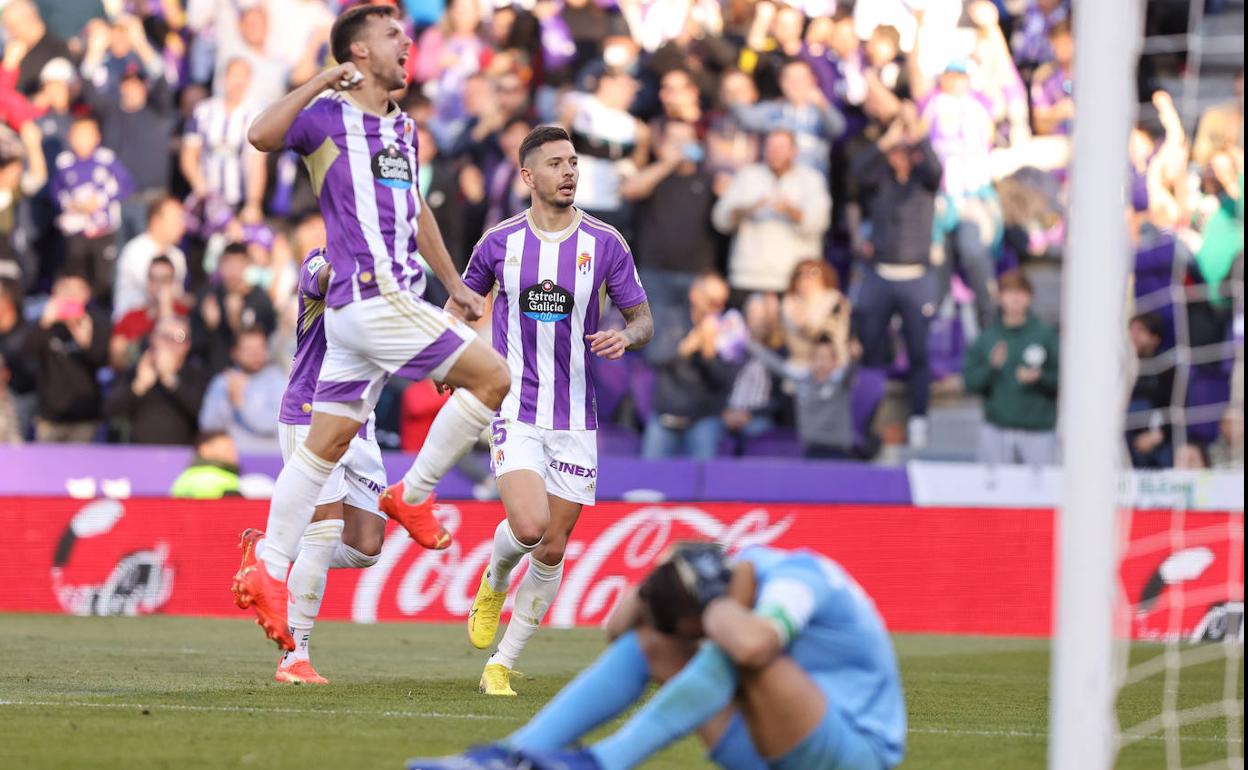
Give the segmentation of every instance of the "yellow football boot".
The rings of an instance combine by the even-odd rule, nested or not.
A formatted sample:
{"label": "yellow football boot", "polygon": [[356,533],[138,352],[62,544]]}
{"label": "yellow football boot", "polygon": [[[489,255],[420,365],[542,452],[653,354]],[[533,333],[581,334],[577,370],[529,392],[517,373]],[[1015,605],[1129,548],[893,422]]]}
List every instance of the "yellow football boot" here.
{"label": "yellow football boot", "polygon": [[482,674],[479,684],[479,692],[483,695],[509,697],[516,697],[517,693],[511,688],[510,679],[512,675],[523,676],[500,664],[487,664]]}
{"label": "yellow football boot", "polygon": [[507,595],[507,591],[494,591],[488,582],[489,568],[487,567],[482,576],[479,588],[471,608],[468,619],[468,634],[471,644],[478,649],[485,649],[492,645],[496,636],[504,603]]}

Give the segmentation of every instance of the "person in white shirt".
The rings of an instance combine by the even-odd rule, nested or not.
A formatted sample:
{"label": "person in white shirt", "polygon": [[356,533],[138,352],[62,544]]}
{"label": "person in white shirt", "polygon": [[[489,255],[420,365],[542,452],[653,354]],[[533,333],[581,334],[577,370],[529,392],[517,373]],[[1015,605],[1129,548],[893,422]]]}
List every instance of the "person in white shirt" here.
{"label": "person in white shirt", "polygon": [[151,262],[156,256],[167,256],[174,266],[176,284],[183,285],[186,279],[187,263],[185,254],[178,246],[185,232],[185,213],[181,203],[174,197],[164,197],[155,201],[149,209],[146,231],[130,241],[123,247],[117,259],[116,276],[113,297],[113,321],[117,320],[130,311],[143,306],[146,300],[148,270]]}
{"label": "person in white shirt", "polygon": [[823,253],[823,237],[830,224],[831,200],[827,179],[815,169],[797,164],[797,147],[793,134],[786,130],[773,130],[765,137],[762,162],[744,167],[737,173],[712,211],[712,224],[722,233],[734,235],[729,258],[729,282],[734,291],[782,293],[787,289],[793,269],[802,259]]}

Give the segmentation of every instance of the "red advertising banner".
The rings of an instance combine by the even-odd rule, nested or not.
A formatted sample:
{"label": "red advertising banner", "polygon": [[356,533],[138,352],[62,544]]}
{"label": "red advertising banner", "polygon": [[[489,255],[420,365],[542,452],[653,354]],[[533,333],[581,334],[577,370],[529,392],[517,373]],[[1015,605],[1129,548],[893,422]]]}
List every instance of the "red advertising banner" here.
{"label": "red advertising banner", "polygon": [[[786,548],[807,547],[840,561],[874,599],[890,629],[895,631],[1044,636],[1050,632],[1053,573],[1053,518],[1051,510],[922,508],[903,506],[605,503],[584,512],[569,546],[562,589],[546,620],[555,626],[594,625],[603,622],[625,590],[644,575],[667,546],[681,539],[714,539],[735,550],[754,543]],[[227,588],[238,561],[237,538],[242,528],[264,525],[268,504],[254,501],[76,500],[0,498],[0,527],[10,545],[0,566],[0,611],[237,616]],[[1134,635],[1154,639],[1176,630],[1184,635],[1242,632],[1243,564],[1243,514],[1143,511],[1132,515],[1130,543],[1122,565],[1125,598],[1143,608],[1132,617]],[[498,503],[443,504],[439,513],[456,537],[450,550],[424,552],[401,531],[390,530],[379,564],[367,570],[332,570],[321,618],[359,621],[458,621],[466,617],[503,510]]]}

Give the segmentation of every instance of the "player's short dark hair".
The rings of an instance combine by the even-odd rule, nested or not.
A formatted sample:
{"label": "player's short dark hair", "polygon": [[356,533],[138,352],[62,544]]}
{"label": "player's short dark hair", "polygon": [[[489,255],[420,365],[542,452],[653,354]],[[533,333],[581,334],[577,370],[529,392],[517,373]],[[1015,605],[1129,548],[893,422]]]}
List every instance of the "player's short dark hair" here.
{"label": "player's short dark hair", "polygon": [[330,35],[330,47],[333,58],[340,64],[351,61],[350,47],[359,37],[361,31],[370,17],[381,16],[393,18],[397,15],[397,10],[394,6],[365,4],[350,8],[337,17],[331,28]]}
{"label": "player's short dark hair", "polygon": [[559,141],[571,141],[570,137],[566,130],[559,126],[553,125],[543,125],[535,128],[525,137],[520,146],[518,153],[518,160],[521,167],[525,167],[527,159],[532,152],[549,143]]}

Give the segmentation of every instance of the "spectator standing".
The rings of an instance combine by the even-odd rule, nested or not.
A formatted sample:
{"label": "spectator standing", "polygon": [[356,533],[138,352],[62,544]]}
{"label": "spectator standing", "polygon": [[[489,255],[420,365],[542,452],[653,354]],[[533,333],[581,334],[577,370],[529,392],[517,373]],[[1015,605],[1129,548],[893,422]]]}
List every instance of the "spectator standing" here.
{"label": "spectator standing", "polygon": [[267,43],[271,21],[268,12],[263,4],[255,4],[240,11],[233,29],[223,35],[217,54],[217,64],[212,91],[218,95],[226,92],[227,67],[237,59],[243,59],[251,65],[251,78],[244,100],[257,109],[263,109],[285,95],[292,67],[279,56],[269,54]]}
{"label": "spectator standing", "polygon": [[[705,144],[707,155],[706,168],[714,177],[714,188],[717,196],[723,194],[738,171],[758,159],[760,138],[741,124],[730,107],[721,107],[709,116],[709,126],[705,139]],[[752,105],[758,102],[758,92],[752,79],[740,70],[731,69],[724,72],[720,79],[718,101],[722,105]]]}
{"label": "spectator standing", "polygon": [[202,357],[211,372],[219,372],[228,365],[239,334],[246,329],[257,327],[267,336],[275,327],[275,313],[269,296],[260,288],[247,282],[246,275],[250,262],[246,246],[238,242],[227,246],[222,256],[218,270],[218,283],[203,292],[192,316],[192,333],[193,351]]}
{"label": "spectator standing", "polygon": [[150,81],[164,78],[164,65],[161,57],[150,44],[141,20],[136,16],[124,15],[116,18],[111,23],[100,20],[91,21],[86,28],[87,46],[81,69],[92,88],[108,99],[117,100],[121,81],[129,70],[139,71]]}
{"label": "spectator standing", "polygon": [[69,149],[56,156],[49,191],[59,210],[57,225],[66,238],[66,270],[87,276],[97,301],[106,308],[112,302],[117,252],[116,235],[121,225],[121,202],[134,192],[134,182],[113,151],[100,145],[100,128],[93,117],[83,116],[75,119],[68,135]]}
{"label": "spectator standing", "polygon": [[158,323],[167,318],[185,318],[190,313],[190,307],[185,301],[181,285],[177,283],[175,269],[171,260],[162,254],[152,259],[148,269],[147,293],[144,305],[125,314],[114,325],[112,338],[110,342],[110,364],[114,370],[123,371],[134,365],[148,342],[148,338]]}
{"label": "spectator standing", "polygon": [[426,91],[432,99],[438,119],[447,123],[459,119],[464,113],[463,93],[467,79],[472,75],[485,69],[494,53],[480,31],[481,24],[480,7],[476,0],[449,0],[441,21],[421,34],[417,43],[413,74],[416,82],[427,84]]}
{"label": "spectator standing", "polygon": [[719,232],[734,235],[729,255],[729,281],[733,290],[739,293],[762,291],[779,293],[787,289],[795,265],[809,255],[822,253],[822,238],[830,223],[831,200],[826,178],[814,169],[796,163],[797,149],[793,133],[783,130],[773,130],[765,137],[762,162],[745,167],[738,172],[713,208],[711,221]]}
{"label": "spectator standing", "polygon": [[921,103],[927,100],[921,111],[923,123],[929,127],[929,140],[943,167],[938,222],[938,241],[951,247],[943,264],[945,283],[951,278],[955,262],[974,293],[978,320],[981,328],[991,324],[995,315],[991,286],[995,268],[992,246],[1002,225],[999,204],[992,183],[990,157],[995,135],[995,125],[989,110],[971,90],[968,61],[958,59],[949,63],[939,78],[937,91],[930,93],[916,65],[912,65],[911,84]]}
{"label": "spectator standing", "polygon": [[[110,95],[84,82],[84,97],[100,121],[103,145],[113,150],[134,180],[136,193],[122,205],[123,223],[118,242],[124,243],[141,233],[151,203],[167,194],[172,170],[172,160],[169,148],[174,134],[177,117],[172,94],[164,77],[153,75],[142,66],[131,62],[121,74],[116,95]],[[90,79],[89,69],[84,67],[84,78]],[[144,273],[138,275],[140,288]]]}
{"label": "spectator standing", "polygon": [[47,180],[47,167],[42,150],[40,133],[34,123],[28,121],[21,126],[19,135],[0,124],[0,264],[7,263],[15,265],[21,273],[23,286],[28,287],[34,283],[35,276],[45,266],[33,264],[31,253],[19,246],[19,204],[43,188]]}
{"label": "spectator standing", "polygon": [[963,372],[966,391],[984,395],[985,422],[981,430],[980,461],[991,464],[1025,464],[1035,466],[1053,465],[1057,458],[1056,420],[1058,377],[1058,340],[1056,330],[1040,321],[1030,311],[1032,293],[1030,284],[1020,272],[1015,271],[1002,276],[999,282],[1001,306],[1000,322],[984,330],[967,352]]}
{"label": "spectator standing", "polygon": [[1147,313],[1135,317],[1129,322],[1128,335],[1138,361],[1138,371],[1128,406],[1128,413],[1136,415],[1148,414],[1147,426],[1133,428],[1127,431],[1127,442],[1133,466],[1139,468],[1168,468],[1173,465],[1174,453],[1168,421],[1164,415],[1174,399],[1174,365],[1160,359],[1159,354],[1163,352],[1164,330],[1165,320],[1156,313]]}
{"label": "spectator standing", "polygon": [[77,82],[75,67],[66,59],[58,58],[50,61],[44,68],[40,76],[41,87],[30,102],[43,113],[35,121],[42,135],[44,155],[48,158],[56,158],[67,146],[67,138],[72,121],[71,110],[73,89]]}
{"label": "spectator standing", "polygon": [[744,128],[761,133],[777,130],[787,130],[792,134],[797,144],[798,162],[824,174],[829,172],[831,144],[846,132],[846,119],[827,99],[819,87],[809,62],[802,60],[792,60],[785,64],[780,73],[779,83],[782,98],[751,105],[732,105],[733,114]]}
{"label": "spectator standing", "polygon": [[226,431],[241,452],[258,453],[278,453],[278,416],[286,383],[286,376],[277,365],[269,362],[268,345],[268,332],[261,328],[251,327],[239,331],[233,350],[231,366],[214,377],[208,387],[199,416],[199,427],[205,431]]}
{"label": "spectator standing", "polygon": [[620,192],[621,181],[647,162],[649,154],[648,128],[628,111],[638,90],[638,83],[624,71],[609,69],[600,75],[593,94],[570,94],[566,103],[562,122],[568,130],[579,157],[580,176],[576,197],[576,205],[618,229],[630,240],[631,227],[630,212]]}
{"label": "spectator standing", "polygon": [[773,428],[787,398],[778,387],[772,372],[756,347],[761,346],[782,360],[783,340],[780,317],[780,304],[776,295],[764,293],[750,295],[744,306],[744,316],[749,338],[749,356],[736,375],[723,416],[724,425],[732,434],[745,443]]}
{"label": "spectator standing", "polygon": [[158,256],[164,256],[173,264],[176,284],[183,285],[187,274],[187,258],[178,246],[185,232],[185,213],[181,203],[171,196],[157,199],[152,203],[148,212],[146,231],[126,244],[118,255],[115,285],[113,295],[113,319],[119,319],[129,312],[143,307],[150,263]]}
{"label": "spectator standing", "polygon": [[50,61],[57,58],[69,59],[71,55],[66,42],[48,30],[38,9],[31,0],[11,0],[0,12],[0,19],[6,34],[4,57],[5,67],[17,66],[18,74],[16,84],[18,92],[26,96],[32,96],[39,90],[39,79],[45,65]]}
{"label": "spectator standing", "polygon": [[683,334],[683,321],[688,315],[687,299],[695,277],[713,269],[716,255],[716,240],[709,223],[713,202],[712,179],[701,167],[704,153],[693,123],[669,120],[665,125],[656,161],[624,180],[620,190],[621,197],[637,204],[638,221],[643,222],[633,243],[638,268],[656,316],[655,326],[656,336],[672,338],[646,347],[646,354],[676,345]]}
{"label": "spectator standing", "polygon": [[1031,89],[1031,99],[1034,130],[1037,135],[1067,135],[1071,133],[1074,116],[1073,83],[1074,43],[1070,22],[1062,21],[1052,27],[1048,34],[1055,58],[1041,66],[1034,72]]}
{"label": "spectator standing", "polygon": [[195,197],[200,200],[211,198],[222,201],[236,211],[242,206],[241,218],[248,223],[259,222],[264,216],[261,208],[267,176],[264,157],[246,142],[246,133],[256,113],[244,101],[252,79],[251,65],[245,58],[238,58],[226,65],[223,93],[198,103],[182,137],[180,167]]}
{"label": "spectator standing", "polygon": [[893,316],[900,314],[909,367],[907,384],[910,413],[908,436],[910,444],[917,448],[926,444],[931,375],[927,354],[929,326],[939,298],[938,278],[931,266],[932,228],[936,196],[940,187],[941,165],[931,145],[923,138],[912,108],[904,110],[874,146],[866,148],[855,158],[851,173],[862,192],[870,228],[869,240],[858,226],[851,229],[855,252],[865,263],[855,305],[859,338],[863,348],[863,366],[884,368],[892,361],[888,334]]}
{"label": "spectator standing", "polygon": [[[519,147],[533,126],[526,118],[516,117],[510,120],[500,133],[499,142],[502,156],[498,164],[488,171],[485,192],[486,207],[484,228],[488,229],[527,208],[530,200],[530,192],[520,177],[519,168]],[[451,256],[459,256],[453,252]]]}
{"label": "spectator standing", "polygon": [[1235,74],[1233,99],[1210,107],[1201,115],[1192,148],[1191,161],[1200,169],[1205,169],[1216,152],[1232,146],[1237,147],[1242,152],[1244,146],[1243,125],[1244,106],[1243,97],[1243,67]]}
{"label": "spectator standing", "polygon": [[127,443],[139,444],[190,445],[196,436],[200,409],[210,376],[202,367],[188,358],[190,350],[190,330],[185,318],[171,316],[159,320],[151,337],[151,345],[139,358],[135,366],[115,383],[104,406],[105,415],[111,418],[123,418],[128,422]]}
{"label": "spectator standing", "polygon": [[63,274],[55,282],[38,324],[28,336],[22,354],[37,363],[38,417],[36,421],[36,439],[41,442],[88,443],[94,437],[101,412],[101,393],[97,378],[98,371],[107,365],[109,331],[109,320],[105,314],[89,306],[91,295],[90,284],[81,275]]}
{"label": "spectator standing", "polygon": [[732,388],[738,366],[733,360],[739,351],[731,349],[744,342],[743,335],[736,337],[732,331],[744,332],[744,323],[736,311],[724,312],[729,294],[728,285],[717,274],[706,274],[695,281],[689,292],[690,315],[681,328],[685,336],[674,348],[668,344],[654,363],[657,375],[654,398],[654,412],[646,423],[641,455],[648,460],[685,456],[697,459],[709,459],[715,456],[724,428],[721,416]]}
{"label": "spectator standing", "polygon": [[1059,24],[1067,22],[1069,18],[1069,10],[1067,0],[1029,0],[1021,16],[1015,23],[1011,47],[1014,57],[1020,67],[1029,73],[1040,65],[1050,61],[1054,58],[1054,52],[1050,40],[1050,31]]}

